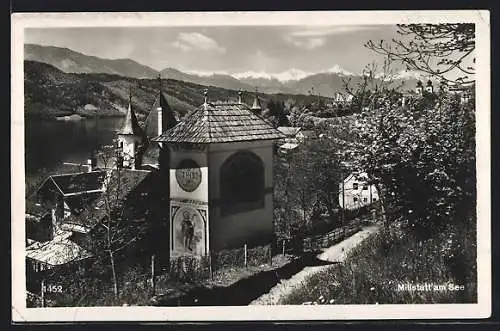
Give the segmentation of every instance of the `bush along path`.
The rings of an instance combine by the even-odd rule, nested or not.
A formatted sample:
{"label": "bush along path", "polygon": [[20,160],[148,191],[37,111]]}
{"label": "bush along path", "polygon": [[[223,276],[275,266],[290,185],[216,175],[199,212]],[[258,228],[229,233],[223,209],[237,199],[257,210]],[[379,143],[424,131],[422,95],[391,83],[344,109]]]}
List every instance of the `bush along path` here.
{"label": "bush along path", "polygon": [[309,261],[308,265],[302,270],[289,279],[283,279],[267,293],[252,301],[249,305],[274,305],[283,304],[283,300],[293,293],[298,289],[307,290],[307,279],[316,274],[332,268],[337,263],[344,262],[350,251],[356,247],[367,238],[378,231],[381,226],[378,224],[363,227],[362,230],[334,245],[325,249],[319,254]]}

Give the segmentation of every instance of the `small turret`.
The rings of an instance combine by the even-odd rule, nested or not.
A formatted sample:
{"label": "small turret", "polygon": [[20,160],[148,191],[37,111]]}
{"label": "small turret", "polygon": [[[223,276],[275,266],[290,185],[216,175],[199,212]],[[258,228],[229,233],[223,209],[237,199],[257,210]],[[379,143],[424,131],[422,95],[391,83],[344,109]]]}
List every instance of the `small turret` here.
{"label": "small turret", "polygon": [[426,92],[431,93],[433,93],[433,84],[431,80],[429,79],[426,84],[426,89],[425,87]]}
{"label": "small turret", "polygon": [[254,95],[254,99],[253,104],[251,108],[251,111],[255,114],[260,114],[262,110],[262,106],[261,106],[257,93],[257,89]]}
{"label": "small turret", "polygon": [[206,111],[208,108],[208,89],[204,89],[203,96],[204,94],[204,102],[203,106]]}
{"label": "small turret", "polygon": [[242,104],[243,103],[242,100],[242,93],[243,93],[241,89],[239,89],[238,94],[238,104]]}
{"label": "small turret", "polygon": [[416,85],[416,93],[420,95],[422,95],[423,89],[423,85],[421,81],[419,80]]}

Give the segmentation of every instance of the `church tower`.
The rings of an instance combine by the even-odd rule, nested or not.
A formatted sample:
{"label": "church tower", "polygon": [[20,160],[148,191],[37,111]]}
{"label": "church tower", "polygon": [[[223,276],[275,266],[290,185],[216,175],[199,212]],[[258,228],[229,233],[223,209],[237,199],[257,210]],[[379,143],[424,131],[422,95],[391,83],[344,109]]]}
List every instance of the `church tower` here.
{"label": "church tower", "polygon": [[433,93],[433,84],[431,80],[429,79],[426,84],[426,89],[425,87],[426,92],[431,93]]}
{"label": "church tower", "polygon": [[128,168],[135,169],[140,167],[141,163],[141,156],[140,150],[145,139],[145,135],[139,124],[135,113],[132,107],[132,95],[130,89],[129,98],[129,103],[127,113],[122,127],[118,133],[118,139],[121,161],[119,165]]}
{"label": "church tower", "polygon": [[423,94],[423,85],[421,81],[420,80],[417,82],[416,89],[416,94],[421,95]]}

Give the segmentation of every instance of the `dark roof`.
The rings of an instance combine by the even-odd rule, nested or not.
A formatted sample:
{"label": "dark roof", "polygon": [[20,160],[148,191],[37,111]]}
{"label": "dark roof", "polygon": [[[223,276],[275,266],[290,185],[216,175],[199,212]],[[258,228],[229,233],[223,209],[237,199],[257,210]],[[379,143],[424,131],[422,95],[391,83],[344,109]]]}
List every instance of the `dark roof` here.
{"label": "dark roof", "polygon": [[115,205],[128,197],[132,191],[138,187],[152,172],[144,170],[134,170],[122,168],[120,169],[108,169],[108,178],[106,181],[106,192],[102,193],[89,204],[87,204],[82,212],[77,214],[73,214],[66,219],[64,222],[82,225],[88,227],[92,227],[106,215],[105,203],[108,196],[108,201],[111,205]]}
{"label": "dark roof", "polygon": [[69,174],[53,175],[49,177],[48,181],[52,180],[53,182],[63,195],[83,193],[83,192],[103,190],[103,186],[106,172],[101,170],[97,171]]}
{"label": "dark roof", "polygon": [[291,137],[295,137],[301,129],[300,127],[292,127],[282,126],[277,128],[280,132],[287,136]]}
{"label": "dark roof", "polygon": [[153,141],[161,142],[180,143],[219,143],[243,141],[266,140],[270,140],[284,138],[285,136],[264,119],[252,113],[248,106],[244,104],[234,103],[209,103],[200,107],[195,111],[187,115],[184,120],[158,137],[154,138]]}
{"label": "dark roof", "polygon": [[317,137],[317,135],[315,131],[313,130],[301,130],[300,132],[304,137],[309,138],[313,138]]}
{"label": "dark roof", "polygon": [[162,91],[156,98],[151,110],[147,117],[145,123],[145,127],[146,135],[151,138],[158,136],[158,108],[161,107],[162,111],[162,127],[164,131],[176,125],[178,122],[174,113],[167,101],[167,95]]}
{"label": "dark roof", "polygon": [[72,214],[79,214],[85,210],[87,206],[91,204],[98,198],[102,195],[102,192],[91,192],[93,193],[81,194],[65,197],[65,201],[70,209]]}
{"label": "dark roof", "polygon": [[58,167],[57,172],[66,174],[73,173],[79,173],[88,171],[88,168],[87,161],[85,161],[80,164],[72,163],[64,163],[60,166]]}
{"label": "dark roof", "polygon": [[131,102],[129,104],[126,116],[123,124],[121,129],[118,132],[118,134],[125,135],[129,135],[144,136],[144,132],[143,131],[139,125],[136,115],[131,106]]}

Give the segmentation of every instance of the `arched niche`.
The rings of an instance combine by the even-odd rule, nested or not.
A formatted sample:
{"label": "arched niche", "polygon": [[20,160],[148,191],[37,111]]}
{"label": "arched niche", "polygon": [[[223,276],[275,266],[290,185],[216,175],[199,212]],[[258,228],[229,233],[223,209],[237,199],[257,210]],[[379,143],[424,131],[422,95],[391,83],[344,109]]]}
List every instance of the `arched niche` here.
{"label": "arched niche", "polygon": [[221,168],[220,178],[221,202],[221,215],[235,214],[256,209],[264,208],[264,187],[265,183],[264,172],[264,164],[260,157],[254,153],[249,151],[238,151],[226,159]]}

